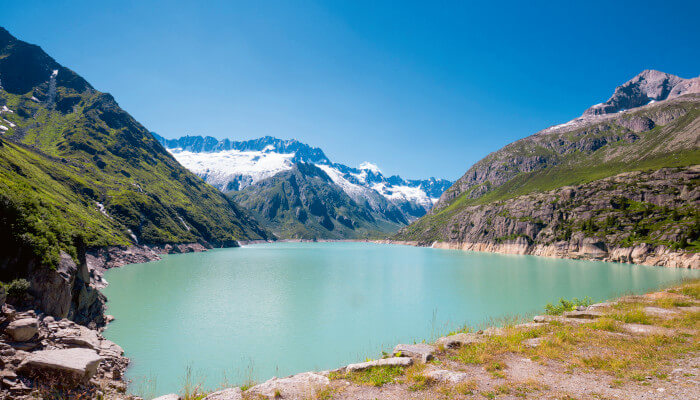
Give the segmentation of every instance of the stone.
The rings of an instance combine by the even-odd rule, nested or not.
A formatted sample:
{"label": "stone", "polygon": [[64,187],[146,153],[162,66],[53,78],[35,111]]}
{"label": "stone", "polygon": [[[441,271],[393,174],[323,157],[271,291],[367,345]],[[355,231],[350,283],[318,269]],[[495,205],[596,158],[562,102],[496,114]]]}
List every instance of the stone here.
{"label": "stone", "polygon": [[574,311],[564,312],[563,315],[565,318],[588,319],[595,319],[603,316],[604,314],[602,312],[591,310],[580,310]]}
{"label": "stone", "polygon": [[527,339],[522,341],[522,344],[527,347],[534,348],[540,345],[542,338],[538,338],[533,338]]}
{"label": "stone", "polygon": [[21,342],[29,340],[37,334],[38,330],[38,320],[35,318],[24,318],[13,321],[9,324],[5,330],[15,341]]}
{"label": "stone", "polygon": [[656,307],[644,307],[644,311],[647,315],[664,319],[669,319],[680,314],[678,311]]}
{"label": "stone", "polygon": [[72,349],[44,350],[31,353],[22,361],[17,370],[20,374],[31,376],[43,373],[55,374],[63,377],[67,383],[76,384],[86,381],[94,376],[102,359],[93,349],[74,348]]}
{"label": "stone", "polygon": [[181,400],[181,398],[179,395],[175,394],[170,394],[162,396],[152,399],[155,400]]}
{"label": "stone", "polygon": [[498,327],[490,327],[482,331],[482,334],[486,336],[499,336],[503,335],[504,332],[502,328]]}
{"label": "stone", "polygon": [[242,400],[242,390],[237,387],[235,388],[231,388],[218,391],[210,394],[202,400]]}
{"label": "stone", "polygon": [[69,345],[72,347],[83,347],[96,350],[100,348],[100,339],[95,331],[79,325],[75,325],[71,327],[58,330],[54,335],[54,340],[58,343]]}
{"label": "stone", "polygon": [[445,348],[457,348],[467,344],[476,343],[482,340],[474,333],[459,333],[457,334],[439,338],[436,342],[436,345],[441,346]]}
{"label": "stone", "polygon": [[665,328],[656,326],[639,324],[629,323],[621,324],[621,328],[625,331],[629,333],[643,335],[657,335],[674,336],[674,331],[670,329]]}
{"label": "stone", "polygon": [[313,372],[306,372],[284,378],[273,378],[263,383],[254,386],[246,391],[246,394],[261,396],[273,399],[279,394],[282,398],[297,399],[302,399],[314,396],[317,391],[330,384],[329,378],[320,374]]}
{"label": "stone", "polygon": [[400,344],[395,347],[393,351],[393,356],[406,356],[418,359],[425,363],[429,361],[433,358],[435,351],[435,347],[424,343],[420,343],[418,344]]}
{"label": "stone", "polygon": [[371,361],[360,363],[351,364],[346,367],[346,371],[349,372],[358,371],[378,366],[410,366],[413,362],[410,357],[391,357],[393,358],[388,358]]}
{"label": "stone", "polygon": [[454,384],[462,382],[468,379],[470,377],[467,373],[448,370],[439,369],[437,370],[432,370],[425,373],[424,372],[424,376],[430,379],[440,382]]}

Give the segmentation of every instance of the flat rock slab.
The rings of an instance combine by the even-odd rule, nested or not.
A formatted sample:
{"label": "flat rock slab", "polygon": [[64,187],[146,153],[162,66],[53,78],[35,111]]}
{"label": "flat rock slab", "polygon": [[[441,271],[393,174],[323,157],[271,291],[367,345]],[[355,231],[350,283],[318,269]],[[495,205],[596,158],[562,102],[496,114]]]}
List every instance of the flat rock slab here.
{"label": "flat rock slab", "polygon": [[477,334],[473,333],[460,333],[457,334],[439,338],[436,342],[437,345],[446,348],[458,348],[464,345],[481,342],[481,338]]}
{"label": "flat rock slab", "polygon": [[584,310],[580,311],[574,311],[564,312],[563,315],[565,318],[588,319],[595,319],[604,316],[603,312],[592,310]]}
{"label": "flat rock slab", "polygon": [[566,318],[561,316],[545,315],[534,316],[533,321],[537,323],[543,323],[558,322],[564,324],[580,324],[588,322],[591,322],[591,320],[580,319],[574,318]]}
{"label": "flat rock slab", "polygon": [[21,342],[29,340],[37,334],[38,330],[38,320],[35,318],[23,318],[11,322],[5,329],[6,333],[10,335],[15,341]]}
{"label": "flat rock slab", "polygon": [[522,343],[523,345],[527,347],[534,348],[540,345],[542,340],[541,336],[536,338],[532,338],[523,340]]}
{"label": "flat rock slab", "polygon": [[405,367],[411,365],[413,361],[410,357],[393,357],[389,358],[371,361],[361,363],[351,364],[346,367],[346,371],[349,372],[358,371],[374,367],[385,366],[400,366]]}
{"label": "flat rock slab", "polygon": [[320,374],[312,372],[303,373],[284,378],[273,378],[265,382],[252,387],[246,391],[246,394],[262,396],[269,398],[277,398],[279,393],[283,399],[299,399],[312,398],[318,390],[330,384],[329,378]]}
{"label": "flat rock slab", "polygon": [[46,350],[34,352],[27,356],[18,368],[18,372],[25,375],[32,375],[44,373],[53,374],[60,376],[68,382],[77,383],[90,379],[97,371],[98,366],[102,358],[92,349],[74,348],[72,349]]}
{"label": "flat rock slab", "polygon": [[233,388],[226,389],[212,393],[205,397],[203,400],[242,400],[242,390],[237,387]]}
{"label": "flat rock slab", "polygon": [[649,325],[637,324],[630,323],[626,323],[621,325],[623,330],[629,333],[643,335],[659,335],[672,336],[676,333],[673,330],[661,327]]}
{"label": "flat rock slab", "polygon": [[424,376],[439,382],[454,384],[459,383],[465,381],[469,379],[469,375],[467,373],[455,371],[441,369],[433,370],[424,373]]}
{"label": "flat rock slab", "polygon": [[59,343],[65,344],[71,347],[83,347],[98,350],[100,349],[100,339],[95,331],[79,325],[73,327],[61,329],[54,333],[54,340]]}
{"label": "flat rock slab", "polygon": [[675,310],[668,309],[657,307],[647,306],[649,307],[644,307],[644,312],[648,315],[659,318],[665,319],[669,319],[674,317],[680,314],[680,312]]}
{"label": "flat rock slab", "polygon": [[162,396],[152,399],[155,400],[181,400],[181,398],[179,395],[175,394],[170,394]]}
{"label": "flat rock slab", "polygon": [[436,348],[430,345],[422,343],[417,344],[400,344],[395,347],[393,351],[393,356],[406,356],[418,359],[425,363],[433,359]]}

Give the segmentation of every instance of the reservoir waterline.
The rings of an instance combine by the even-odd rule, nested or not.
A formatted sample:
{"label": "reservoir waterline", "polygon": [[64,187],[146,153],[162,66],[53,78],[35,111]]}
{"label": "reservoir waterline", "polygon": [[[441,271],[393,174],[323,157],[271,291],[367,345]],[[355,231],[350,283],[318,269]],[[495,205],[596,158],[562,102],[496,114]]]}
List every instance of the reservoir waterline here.
{"label": "reservoir waterline", "polygon": [[214,389],[224,382],[235,385],[250,379],[258,381],[304,371],[329,369],[370,357],[376,357],[399,342],[421,341],[465,325],[476,326],[494,318],[540,312],[544,305],[559,298],[590,297],[597,302],[627,293],[640,293],[700,275],[700,271],[525,256],[516,256],[367,243],[338,242],[334,243],[285,243],[255,244],[237,248],[165,256],[159,261],[109,270],[105,277],[111,284],[103,291],[109,300],[107,312],[117,318],[105,330],[105,336],[122,346],[132,361],[126,376],[133,381],[129,389],[136,394],[155,395],[180,391],[186,371],[192,371],[192,379]]}

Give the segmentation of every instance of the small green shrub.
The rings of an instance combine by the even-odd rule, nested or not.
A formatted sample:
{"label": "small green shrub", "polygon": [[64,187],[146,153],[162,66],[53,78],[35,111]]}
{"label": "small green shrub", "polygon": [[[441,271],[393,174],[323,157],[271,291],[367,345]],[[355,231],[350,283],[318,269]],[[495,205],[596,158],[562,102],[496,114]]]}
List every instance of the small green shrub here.
{"label": "small green shrub", "polygon": [[548,315],[560,315],[564,312],[569,311],[573,311],[580,306],[585,307],[589,306],[593,303],[591,297],[586,297],[580,301],[578,298],[575,298],[570,301],[560,297],[559,303],[557,304],[548,303],[545,307],[545,310]]}

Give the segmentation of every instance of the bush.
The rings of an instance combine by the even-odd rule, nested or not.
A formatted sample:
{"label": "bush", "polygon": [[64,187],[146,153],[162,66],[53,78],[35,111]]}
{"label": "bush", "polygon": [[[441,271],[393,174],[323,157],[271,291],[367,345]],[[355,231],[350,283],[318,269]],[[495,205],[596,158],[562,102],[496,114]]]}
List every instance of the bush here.
{"label": "bush", "polygon": [[562,298],[559,300],[559,304],[554,304],[550,303],[545,306],[545,310],[548,315],[560,315],[566,311],[575,311],[576,307],[581,306],[586,307],[592,305],[592,300],[590,297],[586,297],[582,300],[575,298],[570,301]]}

